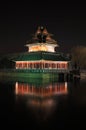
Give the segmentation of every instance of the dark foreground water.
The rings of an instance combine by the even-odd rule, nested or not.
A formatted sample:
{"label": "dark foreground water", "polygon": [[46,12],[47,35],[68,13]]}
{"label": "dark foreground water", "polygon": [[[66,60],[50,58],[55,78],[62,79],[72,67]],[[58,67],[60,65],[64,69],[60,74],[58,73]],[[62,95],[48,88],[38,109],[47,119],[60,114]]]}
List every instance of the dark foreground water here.
{"label": "dark foreground water", "polygon": [[43,79],[39,79],[39,82],[33,82],[31,83],[15,81],[5,81],[7,80],[0,81],[0,116],[2,127],[3,125],[2,129],[5,127],[9,130],[9,128],[13,129],[36,130],[40,129],[46,130],[50,129],[54,130],[63,129],[78,129],[80,128],[82,130],[86,128],[86,81],[65,82],[50,82],[52,81],[45,82],[41,80]]}

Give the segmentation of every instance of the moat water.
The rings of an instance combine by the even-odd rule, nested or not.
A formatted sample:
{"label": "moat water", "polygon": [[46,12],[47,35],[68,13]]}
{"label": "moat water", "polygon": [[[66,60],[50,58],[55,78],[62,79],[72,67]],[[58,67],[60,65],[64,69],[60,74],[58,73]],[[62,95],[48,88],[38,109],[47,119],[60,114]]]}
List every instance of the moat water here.
{"label": "moat water", "polygon": [[4,79],[3,82],[1,79],[0,84],[0,106],[1,110],[0,113],[0,117],[3,123],[3,127],[7,125],[7,129],[11,128],[12,129],[26,129],[30,130],[43,129],[50,129],[54,130],[61,129],[70,129],[70,128],[74,129],[76,125],[77,130],[78,128],[84,129],[85,126],[86,128],[86,80],[82,81],[80,80],[71,82],[67,82],[51,81],[46,82],[46,79],[42,81],[42,79],[37,80],[35,83],[33,78],[31,82],[21,82],[16,79],[16,81],[9,80]]}

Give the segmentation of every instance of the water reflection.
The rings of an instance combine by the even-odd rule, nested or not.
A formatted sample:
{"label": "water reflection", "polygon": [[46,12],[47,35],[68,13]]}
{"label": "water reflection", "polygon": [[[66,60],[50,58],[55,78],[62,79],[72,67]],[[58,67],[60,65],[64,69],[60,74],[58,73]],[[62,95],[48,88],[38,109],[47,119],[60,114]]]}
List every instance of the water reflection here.
{"label": "water reflection", "polygon": [[29,112],[30,110],[32,114],[34,114],[35,117],[41,121],[42,119],[42,121],[47,119],[48,118],[53,114],[57,107],[58,103],[57,97],[64,95],[62,96],[64,96],[68,94],[67,83],[68,82],[64,82],[50,83],[43,86],[42,84],[33,84],[18,82],[15,83],[15,88],[16,100],[17,102],[24,101],[25,105],[29,108]]}
{"label": "water reflection", "polygon": [[[4,125],[6,119],[6,122],[9,121],[9,125],[10,127],[12,123],[14,127],[15,126],[19,126],[20,130],[23,126],[25,130],[26,128],[30,129],[31,128],[32,129],[30,130],[39,128],[41,130],[43,127],[43,130],[46,129],[51,129],[49,128],[55,129],[55,125],[57,127],[56,130],[59,129],[65,128],[65,126],[69,129],[70,129],[70,125],[74,130],[76,123],[76,126],[86,126],[86,124],[85,123],[81,124],[82,120],[85,118],[86,121],[86,81],[74,82],[60,82],[55,80],[54,82],[50,80],[49,81],[47,80],[36,79],[26,80],[26,78],[22,80],[18,79],[18,78],[13,80],[5,78],[3,78],[3,82],[1,79],[0,84],[0,98],[1,112],[0,116],[4,121]],[[76,121],[79,121],[77,125],[76,122]]]}
{"label": "water reflection", "polygon": [[53,83],[43,87],[44,86],[38,86],[38,87],[32,84],[25,83],[21,83],[17,82],[15,84],[15,91],[16,95],[27,95],[25,94],[30,95],[39,96],[40,97],[51,96],[59,94],[67,94],[68,90],[67,92],[67,82],[59,83]]}

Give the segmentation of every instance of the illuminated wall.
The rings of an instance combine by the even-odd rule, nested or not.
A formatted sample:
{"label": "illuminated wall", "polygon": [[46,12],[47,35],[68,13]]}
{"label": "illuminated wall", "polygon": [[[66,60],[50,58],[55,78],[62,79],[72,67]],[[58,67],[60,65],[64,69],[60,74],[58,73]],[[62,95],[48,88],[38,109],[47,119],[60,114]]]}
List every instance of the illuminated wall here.
{"label": "illuminated wall", "polygon": [[54,46],[46,45],[32,45],[34,46],[29,46],[28,49],[29,52],[40,51],[55,52],[54,50]]}
{"label": "illuminated wall", "polygon": [[30,68],[35,69],[47,69],[45,68],[50,69],[68,69],[68,62],[64,61],[54,61],[56,62],[52,61],[46,61],[42,60],[40,61],[17,61],[16,64],[16,69],[32,69]]}

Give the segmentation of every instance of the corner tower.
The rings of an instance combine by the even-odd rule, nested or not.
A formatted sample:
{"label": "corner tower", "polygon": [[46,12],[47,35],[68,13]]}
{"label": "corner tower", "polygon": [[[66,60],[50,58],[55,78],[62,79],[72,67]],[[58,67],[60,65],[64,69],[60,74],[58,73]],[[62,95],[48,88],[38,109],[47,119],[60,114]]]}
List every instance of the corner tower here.
{"label": "corner tower", "polygon": [[70,62],[68,58],[64,55],[62,53],[56,52],[55,51],[55,47],[58,47],[57,41],[56,41],[52,38],[52,34],[48,33],[47,29],[46,28],[41,26],[42,27],[38,27],[37,31],[35,33],[32,38],[26,45],[27,48],[28,46],[28,52],[23,53],[17,56],[15,60],[16,64],[16,66],[15,64],[16,69],[23,71],[21,70],[26,70],[28,72],[38,72],[36,73],[41,72],[45,73],[48,72],[53,72],[57,73],[55,72],[61,73],[63,72],[68,73],[69,71],[69,62]]}

